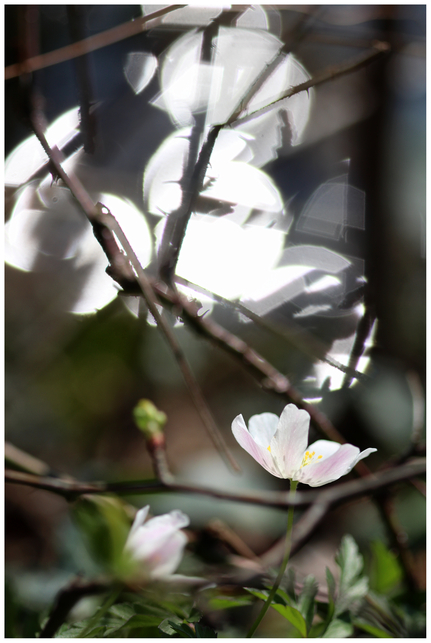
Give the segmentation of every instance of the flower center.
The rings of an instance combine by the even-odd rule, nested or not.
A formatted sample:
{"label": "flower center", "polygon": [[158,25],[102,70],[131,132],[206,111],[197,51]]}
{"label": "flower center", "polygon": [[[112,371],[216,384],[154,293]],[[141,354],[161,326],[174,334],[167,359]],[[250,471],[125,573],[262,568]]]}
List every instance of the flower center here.
{"label": "flower center", "polygon": [[271,452],[271,449],[270,444],[267,448],[268,451]]}
{"label": "flower center", "polygon": [[315,457],[315,451],[314,451],[310,453],[307,449],[304,456],[301,465],[301,469],[309,464],[321,459],[322,459],[323,455],[317,455],[319,456]]}

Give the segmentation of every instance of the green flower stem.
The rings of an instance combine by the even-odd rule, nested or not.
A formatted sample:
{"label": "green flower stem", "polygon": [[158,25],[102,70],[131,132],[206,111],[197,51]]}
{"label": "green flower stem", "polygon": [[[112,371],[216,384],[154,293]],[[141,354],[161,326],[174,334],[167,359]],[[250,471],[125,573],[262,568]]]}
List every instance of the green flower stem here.
{"label": "green flower stem", "polygon": [[106,601],[100,607],[93,616],[90,621],[85,628],[80,634],[80,638],[84,638],[95,627],[99,621],[106,613],[116,600],[121,592],[122,586],[116,585],[112,592],[109,595]]}
{"label": "green flower stem", "polygon": [[[284,557],[276,579],[266,601],[263,606],[256,620],[247,634],[246,638],[251,638],[255,632],[270,606],[282,579],[289,560],[291,548],[292,538],[291,539],[294,513],[294,507],[292,503],[288,510],[287,528],[286,532],[285,549]],[[290,480],[290,491],[289,500],[293,501],[298,483],[298,481]]]}

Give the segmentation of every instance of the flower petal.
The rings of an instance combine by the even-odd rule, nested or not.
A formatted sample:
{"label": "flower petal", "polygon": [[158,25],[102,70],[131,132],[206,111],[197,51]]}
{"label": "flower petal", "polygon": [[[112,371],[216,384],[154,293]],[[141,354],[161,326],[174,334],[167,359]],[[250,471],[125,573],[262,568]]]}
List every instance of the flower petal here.
{"label": "flower petal", "polygon": [[[315,464],[313,463],[301,469],[295,478],[300,482],[316,487],[330,483],[349,473],[359,460],[367,456],[377,449],[368,449],[361,453],[358,447],[348,444],[340,445],[334,452]],[[308,450],[316,450],[315,447],[316,443],[310,446]],[[327,441],[318,441],[321,442],[329,442]]]}
{"label": "flower petal", "polygon": [[[323,460],[331,456],[337,452],[340,448],[341,444],[337,442],[326,440],[318,440],[312,444],[308,446],[306,450],[311,453],[315,452],[317,456],[321,455]],[[312,464],[316,464],[319,462],[317,460]]]}
{"label": "flower petal", "polygon": [[168,529],[180,529],[186,527],[190,524],[190,520],[188,516],[178,510],[174,510],[166,514],[152,518],[147,524],[151,524],[152,528],[157,528],[161,530]]}
{"label": "flower petal", "polygon": [[261,414],[252,416],[249,421],[248,426],[249,433],[257,444],[267,449],[277,429],[279,421],[278,416],[272,413],[263,413]]}
{"label": "flower petal", "polygon": [[138,529],[142,526],[143,526],[149,511],[149,505],[147,505],[139,510],[137,512],[129,534],[128,539],[129,540],[132,535],[135,534]]}
{"label": "flower petal", "polygon": [[247,429],[242,415],[238,415],[232,423],[232,431],[235,438],[242,448],[250,454],[263,468],[276,477],[283,478],[283,476],[277,468],[273,460],[272,454],[268,450],[267,448],[257,444]]}
{"label": "flower petal", "polygon": [[173,574],[178,567],[181,561],[184,549],[187,543],[187,537],[183,532],[179,531],[172,535],[170,539],[155,551],[147,560],[151,575],[152,578],[159,579]]}
{"label": "flower petal", "polygon": [[300,468],[304,452],[307,446],[310,420],[310,416],[306,411],[298,409],[294,404],[289,404],[284,409],[280,417],[277,430],[270,443],[271,451],[278,469],[282,472],[284,478],[292,478],[293,474]]}

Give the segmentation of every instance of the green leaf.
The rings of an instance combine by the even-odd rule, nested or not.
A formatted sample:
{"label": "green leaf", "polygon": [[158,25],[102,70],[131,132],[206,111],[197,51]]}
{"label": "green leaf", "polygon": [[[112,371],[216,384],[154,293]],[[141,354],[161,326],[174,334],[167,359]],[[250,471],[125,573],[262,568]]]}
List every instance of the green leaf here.
{"label": "green leaf", "polygon": [[196,635],[194,630],[186,623],[177,624],[172,621],[168,621],[169,625],[171,626],[173,630],[179,634],[184,638],[196,638]]}
{"label": "green leaf", "polygon": [[307,631],[310,629],[315,613],[315,600],[314,600],[318,590],[318,586],[314,576],[310,575],[305,579],[303,588],[297,602],[298,609],[304,618],[306,623]]}
{"label": "green leaf", "polygon": [[266,601],[268,597],[269,593],[269,592],[265,590],[263,591],[256,590],[251,588],[244,588],[245,590],[254,596],[264,601]]}
{"label": "green leaf", "polygon": [[249,605],[253,600],[251,596],[242,596],[238,597],[217,597],[210,599],[209,604],[210,608],[214,610],[230,609],[236,607],[241,607]]}
{"label": "green leaf", "polygon": [[354,583],[362,570],[363,566],[363,559],[359,552],[358,547],[351,535],[347,534],[342,539],[339,551],[336,554],[335,559],[341,570],[340,586],[349,587]]}
{"label": "green leaf", "polygon": [[153,616],[147,615],[139,615],[135,614],[135,615],[131,617],[125,621],[114,624],[107,628],[106,635],[111,637],[115,634],[118,634],[120,631],[128,629],[134,629],[152,627],[158,627],[160,623],[160,617]]}
{"label": "green leaf", "polygon": [[322,637],[323,638],[346,638],[350,637],[353,633],[354,629],[351,623],[338,619],[334,619],[329,625]]}
{"label": "green leaf", "polygon": [[137,615],[147,616],[151,616],[157,618],[164,618],[168,613],[169,615],[170,610],[164,608],[157,605],[153,603],[146,602],[146,604],[144,605],[140,603],[134,603],[133,608]]}
{"label": "green leaf", "polygon": [[71,624],[67,623],[63,624],[55,634],[54,638],[102,638],[106,628],[102,625],[98,625],[93,628],[83,637],[82,635],[89,623],[91,619],[86,619],[83,621]]}
{"label": "green leaf", "polygon": [[293,601],[293,604],[296,604],[295,579],[295,572],[293,568],[289,567],[287,571],[284,576],[283,582],[283,586],[290,600],[287,601],[290,605]]}
{"label": "green leaf", "polygon": [[395,555],[380,541],[376,541],[371,544],[372,557],[371,559],[369,579],[370,577],[370,588],[380,594],[387,594],[393,591],[401,583],[403,575],[401,567]]}
{"label": "green leaf", "polygon": [[356,619],[353,624],[356,627],[368,633],[377,638],[393,638],[392,634],[376,626],[372,625],[368,623],[362,619]]}
{"label": "green leaf", "polygon": [[168,619],[159,625],[159,629],[170,636],[172,636],[177,633],[184,638],[217,638],[217,633],[212,628],[198,623],[193,628],[186,622],[181,622],[169,620]]}
{"label": "green leaf", "polygon": [[217,633],[211,628],[198,623],[195,625],[196,637],[199,638],[217,638]]}
{"label": "green leaf", "polygon": [[82,631],[74,638],[103,638],[106,630],[106,626],[100,626],[100,625],[95,627],[89,631],[85,634],[82,633]]}
{"label": "green leaf", "polygon": [[321,623],[316,624],[311,627],[308,633],[308,638],[322,638],[324,634],[325,630],[327,626],[326,623]]}
{"label": "green leaf", "polygon": [[121,603],[113,605],[110,609],[108,613],[119,618],[125,621],[135,615],[135,610],[133,606],[128,603]]}
{"label": "green leaf", "polygon": [[349,588],[344,588],[343,593],[340,586],[340,593],[338,599],[337,597],[335,614],[338,616],[347,610],[355,614],[357,613],[360,608],[364,598],[368,591],[368,579],[364,577],[360,579],[353,585]]}
{"label": "green leaf", "polygon": [[283,605],[289,605],[296,606],[296,602],[283,590],[279,588],[278,587],[276,594],[274,598],[274,602]]}
{"label": "green leaf", "polygon": [[182,623],[181,619],[174,617],[175,618],[169,617],[168,617],[158,625],[158,629],[169,636],[173,636],[175,633],[175,631],[170,623],[173,621],[174,622],[178,624],[178,625]]}
{"label": "green leaf", "polygon": [[334,577],[332,573],[328,567],[326,567],[326,575],[328,590],[328,621],[331,620],[335,610],[335,599],[336,585]]}
{"label": "green leaf", "polygon": [[[299,610],[292,606],[283,604],[284,600],[280,597],[277,597],[277,600],[271,603],[271,607],[281,614],[287,620],[300,632],[301,636],[306,637],[307,635],[307,627],[305,619]],[[248,592],[264,601],[267,600],[269,593],[268,591],[263,592],[249,588],[245,588]],[[285,596],[287,595],[283,592]]]}
{"label": "green leaf", "polygon": [[285,606],[272,603],[271,606],[278,612],[296,628],[304,638],[307,637],[307,625],[305,620],[301,613],[296,608],[286,605]]}
{"label": "green leaf", "polygon": [[363,599],[368,590],[368,579],[365,577],[360,578],[363,567],[363,559],[353,538],[349,535],[345,535],[342,540],[340,548],[335,559],[341,570],[339,588],[338,594],[335,603],[335,615],[338,616],[347,610],[355,612],[359,609]]}
{"label": "green leaf", "polygon": [[73,516],[84,536],[89,552],[97,563],[110,572],[121,573],[123,561],[123,550],[130,528],[130,522],[121,499],[103,496],[92,496],[88,495],[76,502],[73,508]]}
{"label": "green leaf", "polygon": [[[367,596],[367,622],[380,628],[382,624],[391,632],[393,637],[400,637],[405,638],[408,636],[403,622],[404,618],[396,613],[396,607],[394,603],[389,601],[386,597],[373,593],[375,592],[370,591]],[[361,613],[362,620],[364,620],[364,614]]]}

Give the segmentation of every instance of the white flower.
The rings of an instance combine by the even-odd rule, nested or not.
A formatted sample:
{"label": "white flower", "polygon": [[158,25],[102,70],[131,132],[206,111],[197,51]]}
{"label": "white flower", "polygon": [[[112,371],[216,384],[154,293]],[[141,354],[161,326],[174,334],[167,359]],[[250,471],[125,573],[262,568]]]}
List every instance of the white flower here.
{"label": "white flower", "polygon": [[147,580],[166,580],[171,578],[181,561],[187,540],[186,534],[180,530],[189,524],[189,518],[181,512],[176,510],[164,515],[155,517],[145,522],[149,509],[149,505],[138,511],[127,539],[124,550],[137,565],[136,576]]}
{"label": "white flower", "polygon": [[341,445],[335,442],[324,440],[319,440],[307,447],[310,417],[306,411],[300,410],[293,404],[288,404],[279,418],[270,412],[250,417],[248,431],[242,415],[237,416],[232,423],[232,431],[237,441],[258,463],[274,476],[296,481],[316,487],[332,482],[351,471],[358,461],[368,456],[377,449],[369,448],[361,452],[358,447],[348,444]]}

